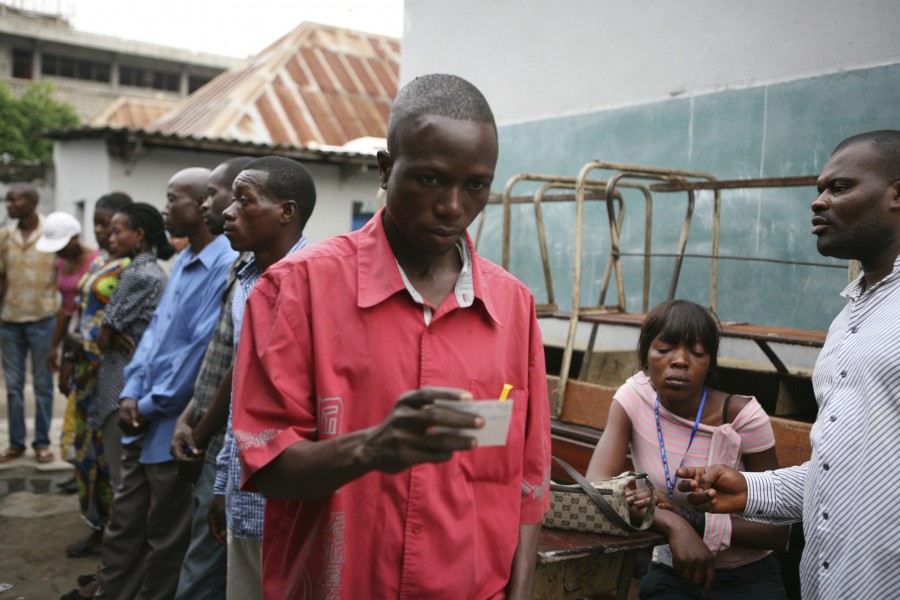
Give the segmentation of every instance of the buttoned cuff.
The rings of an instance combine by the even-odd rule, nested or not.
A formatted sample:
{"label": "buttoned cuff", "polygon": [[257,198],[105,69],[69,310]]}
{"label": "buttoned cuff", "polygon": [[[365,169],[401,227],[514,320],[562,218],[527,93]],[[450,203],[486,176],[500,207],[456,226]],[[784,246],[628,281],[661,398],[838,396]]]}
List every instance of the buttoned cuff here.
{"label": "buttoned cuff", "polygon": [[742,472],[747,484],[747,503],[742,515],[752,519],[769,516],[775,513],[777,502],[776,482],[773,471],[765,472]]}

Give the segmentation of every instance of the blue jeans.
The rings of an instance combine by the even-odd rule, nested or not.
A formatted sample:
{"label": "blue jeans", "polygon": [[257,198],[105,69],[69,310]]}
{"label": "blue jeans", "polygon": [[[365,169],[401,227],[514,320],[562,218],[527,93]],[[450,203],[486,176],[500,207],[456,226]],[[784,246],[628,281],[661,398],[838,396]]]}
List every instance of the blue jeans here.
{"label": "blue jeans", "polygon": [[204,461],[200,476],[193,486],[192,501],[191,539],[181,570],[175,600],[220,600],[226,596],[227,555],[226,547],[220,544],[210,533],[207,517],[209,506],[212,500],[217,466]]}
{"label": "blue jeans", "polygon": [[[776,554],[772,552],[767,556],[755,562],[731,569],[717,569],[715,587],[706,600],[787,600],[783,585],[780,567]],[[647,573],[642,579],[640,585],[640,600],[673,600],[703,598],[701,588],[675,574],[671,567],[657,563],[652,563]]]}
{"label": "blue jeans", "polygon": [[49,432],[52,415],[54,394],[52,375],[46,364],[55,323],[55,317],[48,317],[38,321],[19,323],[4,321],[0,327],[0,346],[7,393],[10,447],[20,450],[26,449],[25,438],[26,434],[24,396],[26,357],[31,354],[33,384],[36,402],[34,439],[32,445],[35,449],[50,447]]}

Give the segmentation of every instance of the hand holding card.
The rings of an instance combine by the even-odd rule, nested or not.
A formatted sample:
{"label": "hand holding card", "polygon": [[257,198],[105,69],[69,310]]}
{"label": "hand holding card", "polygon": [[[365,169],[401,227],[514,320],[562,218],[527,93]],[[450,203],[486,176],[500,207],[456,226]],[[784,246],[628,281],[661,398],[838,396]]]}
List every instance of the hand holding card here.
{"label": "hand holding card", "polygon": [[455,433],[472,437],[476,439],[479,447],[502,446],[506,444],[514,402],[502,400],[476,400],[469,402],[464,402],[445,400],[435,400],[433,405],[480,416],[484,419],[484,426],[478,429],[474,428],[435,428],[440,432]]}

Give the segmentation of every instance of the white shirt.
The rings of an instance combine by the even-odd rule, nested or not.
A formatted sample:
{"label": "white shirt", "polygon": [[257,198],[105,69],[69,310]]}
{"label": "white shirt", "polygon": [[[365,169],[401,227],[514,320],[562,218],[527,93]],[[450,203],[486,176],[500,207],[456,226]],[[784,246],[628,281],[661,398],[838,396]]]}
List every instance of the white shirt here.
{"label": "white shirt", "polygon": [[900,592],[900,535],[896,509],[900,493],[900,364],[900,257],[896,258],[891,275],[864,291],[861,276],[841,293],[850,300],[832,324],[816,364],[812,382],[820,412],[811,432],[812,454],[810,461],[799,466],[762,473],[743,473],[748,483],[747,517],[766,517],[773,522],[803,521],[806,542],[800,568],[802,597],[806,600],[827,600],[896,598]]}

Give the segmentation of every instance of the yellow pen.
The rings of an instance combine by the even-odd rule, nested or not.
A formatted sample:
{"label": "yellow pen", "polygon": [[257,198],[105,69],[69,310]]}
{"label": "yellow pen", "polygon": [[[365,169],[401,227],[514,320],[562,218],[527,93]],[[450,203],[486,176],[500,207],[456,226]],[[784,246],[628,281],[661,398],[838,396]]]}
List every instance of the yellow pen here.
{"label": "yellow pen", "polygon": [[499,397],[499,401],[505,401],[507,398],[509,393],[513,388],[514,387],[510,384],[504,384],[501,393]]}

